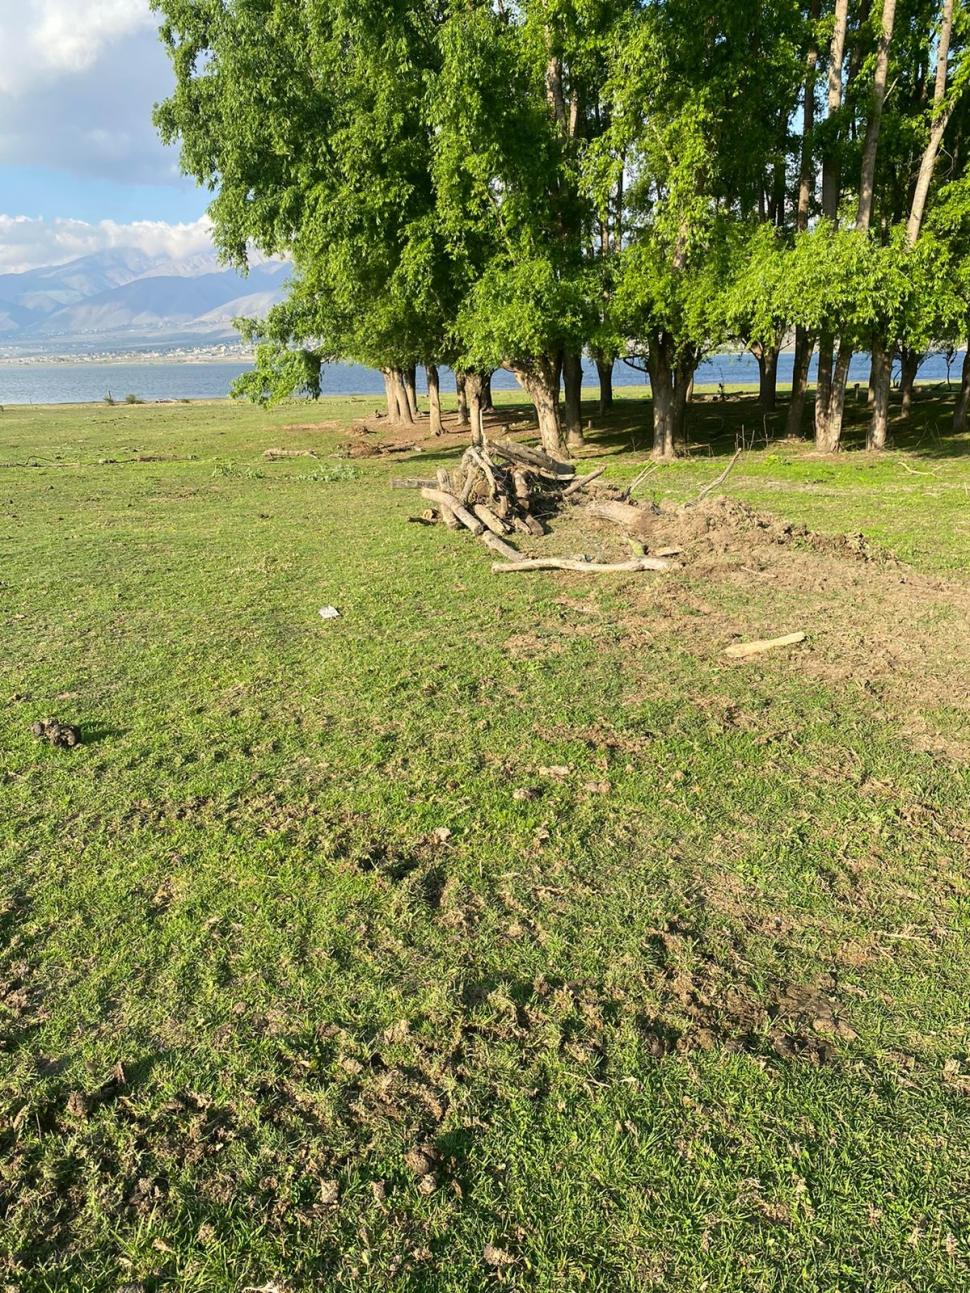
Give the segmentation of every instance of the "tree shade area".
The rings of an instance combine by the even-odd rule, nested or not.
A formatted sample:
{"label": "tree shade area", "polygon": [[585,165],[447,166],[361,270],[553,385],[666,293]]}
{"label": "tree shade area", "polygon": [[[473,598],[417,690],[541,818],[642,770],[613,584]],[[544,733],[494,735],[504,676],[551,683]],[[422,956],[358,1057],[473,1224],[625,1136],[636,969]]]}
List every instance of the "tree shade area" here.
{"label": "tree shade area", "polygon": [[[292,257],[296,270],[287,300],[263,320],[240,321],[259,358],[238,392],[265,403],[298,392],[317,394],[322,364],[348,358],[383,371],[390,417],[415,418],[414,369],[424,364],[436,421],[439,364],[457,369],[473,437],[479,435],[491,371],[510,370],[533,403],[546,452],[562,455],[581,443],[580,386],[584,354],[602,374],[602,409],[609,410],[612,362],[621,355],[650,372],[654,455],[670,459],[682,450],[695,369],[704,355],[740,342],[759,360],[763,408],[774,408],[779,350],[796,347],[789,433],[813,434],[820,451],[840,448],[849,364],[854,353],[871,354],[869,449],[886,448],[892,360],[899,358],[905,412],[921,362],[932,349],[957,349],[970,331],[967,6],[956,0],[758,0],[642,0],[637,5],[563,0],[488,5],[429,1],[153,0],[176,73],[175,92],[156,111],[162,136],[181,145],[184,169],[215,193],[211,209],[218,245],[231,262],[244,266],[249,248]],[[814,421],[806,398],[809,364],[818,353]],[[955,417],[964,424],[970,390],[969,360]]]}

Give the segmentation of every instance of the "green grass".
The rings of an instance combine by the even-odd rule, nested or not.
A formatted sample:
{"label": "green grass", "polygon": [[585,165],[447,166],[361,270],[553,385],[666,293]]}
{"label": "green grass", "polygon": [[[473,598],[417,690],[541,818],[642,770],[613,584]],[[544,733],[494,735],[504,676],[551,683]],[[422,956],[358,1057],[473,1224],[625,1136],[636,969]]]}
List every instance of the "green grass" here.
{"label": "green grass", "polygon": [[[862,532],[912,565],[913,612],[886,571],[793,549],[801,581],[694,570],[668,577],[492,576],[487,553],[462,535],[408,524],[416,497],[387,487],[391,475],[434,470],[458,451],[348,462],[343,429],[284,431],[286,424],[359,416],[367,399],[268,412],[224,405],[9,409],[0,419],[0,1283],[17,1290],[488,1290],[963,1290],[968,1286],[970,894],[965,650],[970,464],[967,441],[945,436],[946,404],[924,394],[898,454],[817,459],[744,400],[695,407],[693,456],[650,476],[640,496],[686,500],[723,467],[743,424],[759,438],[724,487],[731,496],[826,533]],[[644,404],[630,397],[589,443],[616,481],[631,479],[645,456]],[[731,634],[807,627],[808,649],[737,666],[720,654]],[[48,714],[80,725],[84,742],[72,752],[40,746],[29,725]],[[316,448],[320,459],[262,460],[274,445]],[[543,543],[575,552],[580,541],[565,524]]]}

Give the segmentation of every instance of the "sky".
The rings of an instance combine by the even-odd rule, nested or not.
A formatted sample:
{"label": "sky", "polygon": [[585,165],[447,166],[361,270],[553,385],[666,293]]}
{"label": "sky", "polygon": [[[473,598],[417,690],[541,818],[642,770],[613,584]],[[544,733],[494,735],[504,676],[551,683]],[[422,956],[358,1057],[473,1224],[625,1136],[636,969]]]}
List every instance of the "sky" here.
{"label": "sky", "polygon": [[146,252],[181,256],[206,250],[211,246],[204,214],[209,195],[179,173],[177,151],[162,146],[151,122],[152,106],[171,91],[172,73],[147,0],[0,0],[0,274],[58,263],[104,248],[133,245]]}

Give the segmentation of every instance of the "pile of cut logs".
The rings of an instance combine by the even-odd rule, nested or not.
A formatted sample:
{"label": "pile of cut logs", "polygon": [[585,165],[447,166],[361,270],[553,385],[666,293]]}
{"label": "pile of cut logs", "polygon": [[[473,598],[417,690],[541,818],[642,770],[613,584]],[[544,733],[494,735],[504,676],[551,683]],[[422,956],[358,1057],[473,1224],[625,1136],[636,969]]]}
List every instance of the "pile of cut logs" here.
{"label": "pile of cut logs", "polygon": [[469,446],[455,471],[439,470],[434,478],[409,478],[392,481],[393,487],[417,489],[433,507],[419,519],[431,523],[439,519],[452,530],[466,529],[504,560],[492,564],[494,573],[548,569],[625,572],[672,569],[672,561],[643,556],[625,562],[605,564],[565,558],[525,558],[505,540],[514,530],[529,537],[545,534],[544,519],[556,514],[567,500],[573,498],[605,472],[605,467],[579,477],[573,465],[553,458],[538,449],[505,440]]}

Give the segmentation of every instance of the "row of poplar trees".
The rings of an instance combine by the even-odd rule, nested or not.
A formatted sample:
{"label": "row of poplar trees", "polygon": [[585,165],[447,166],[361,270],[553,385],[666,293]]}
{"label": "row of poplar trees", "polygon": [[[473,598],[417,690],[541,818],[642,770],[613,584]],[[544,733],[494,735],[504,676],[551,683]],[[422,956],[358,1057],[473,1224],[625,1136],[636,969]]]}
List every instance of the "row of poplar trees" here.
{"label": "row of poplar trees", "polygon": [[[829,452],[840,444],[850,359],[856,351],[872,355],[870,448],[885,447],[893,360],[900,360],[904,404],[928,350],[961,344],[970,329],[970,114],[967,0],[354,0],[153,0],[176,75],[174,93],[156,111],[162,136],[180,144],[184,169],[213,191],[211,211],[218,246],[228,261],[243,266],[251,249],[292,258],[294,273],[286,300],[248,330],[259,359],[244,388],[258,399],[319,390],[322,364],[348,358],[384,372],[391,415],[414,417],[414,369],[426,366],[432,418],[440,426],[439,364],[462,376],[476,429],[490,371],[511,371],[534,404],[545,449],[558,455],[581,441],[582,355],[596,363],[605,411],[616,356],[642,363],[650,375],[655,455],[670,458],[681,448],[694,371],[704,355],[731,342],[748,346],[760,363],[762,404],[774,407],[779,350],[796,348],[788,431],[805,435],[813,411],[817,446]],[[966,420],[970,374],[966,363],[957,420]],[[807,399],[809,363],[818,354],[815,403]]]}

